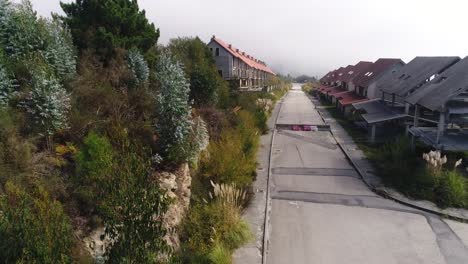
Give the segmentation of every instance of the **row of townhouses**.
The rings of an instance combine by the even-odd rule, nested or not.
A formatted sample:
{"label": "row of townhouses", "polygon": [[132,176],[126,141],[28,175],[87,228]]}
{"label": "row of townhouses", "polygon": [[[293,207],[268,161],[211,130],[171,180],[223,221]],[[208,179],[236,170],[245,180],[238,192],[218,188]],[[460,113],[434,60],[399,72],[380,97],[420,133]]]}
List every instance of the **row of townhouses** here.
{"label": "row of townhouses", "polygon": [[241,89],[247,89],[251,90],[262,89],[268,89],[269,87],[268,81],[270,77],[275,75],[275,73],[267,67],[266,63],[236,48],[231,44],[228,44],[215,36],[213,36],[208,44],[208,46],[215,59],[219,74],[225,79],[231,82],[235,86]]}
{"label": "row of townhouses", "polygon": [[468,150],[468,85],[468,57],[417,57],[406,64],[401,59],[380,59],[374,62],[361,61],[355,65],[350,65],[333,70],[328,73],[320,79],[321,85],[316,89],[322,98],[334,103],[345,115],[352,118],[357,125],[366,128],[372,141],[379,138],[383,139],[394,136],[399,132],[405,131],[413,140],[418,139],[438,149],[453,150]]}

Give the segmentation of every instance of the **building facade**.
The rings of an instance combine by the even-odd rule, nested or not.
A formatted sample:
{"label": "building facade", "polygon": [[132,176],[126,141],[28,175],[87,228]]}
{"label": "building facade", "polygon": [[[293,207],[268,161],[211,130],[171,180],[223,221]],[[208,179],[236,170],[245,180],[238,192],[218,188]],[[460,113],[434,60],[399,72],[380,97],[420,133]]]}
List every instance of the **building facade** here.
{"label": "building facade", "polygon": [[215,59],[219,75],[234,84],[241,89],[269,89],[268,79],[276,74],[267,67],[265,63],[243,52],[229,44],[226,43],[220,39],[213,36],[208,44],[208,46]]}

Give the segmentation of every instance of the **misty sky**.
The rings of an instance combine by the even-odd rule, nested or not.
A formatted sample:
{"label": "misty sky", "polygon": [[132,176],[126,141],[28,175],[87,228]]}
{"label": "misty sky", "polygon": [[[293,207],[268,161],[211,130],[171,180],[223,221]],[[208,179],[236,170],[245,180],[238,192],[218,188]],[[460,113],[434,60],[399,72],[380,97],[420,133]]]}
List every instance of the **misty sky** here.
{"label": "misty sky", "polygon": [[[406,62],[417,56],[468,56],[468,33],[466,15],[468,8],[468,1],[464,0],[328,0],[138,0],[141,9],[145,9],[148,19],[156,25],[161,31],[160,43],[166,43],[169,39],[179,36],[198,36],[207,43],[213,34],[236,47],[266,62],[273,70],[283,73],[316,75],[320,76],[332,69],[356,63],[360,60],[374,61],[380,57],[402,58]],[[38,13],[45,16],[61,10],[58,0],[31,0]]]}

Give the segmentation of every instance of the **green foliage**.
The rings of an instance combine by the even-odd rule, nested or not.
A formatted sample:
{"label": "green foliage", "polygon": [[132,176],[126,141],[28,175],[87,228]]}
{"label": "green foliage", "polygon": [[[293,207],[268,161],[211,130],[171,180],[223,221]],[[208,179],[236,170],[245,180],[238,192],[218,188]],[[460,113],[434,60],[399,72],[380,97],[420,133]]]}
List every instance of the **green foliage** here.
{"label": "green foliage", "polygon": [[94,132],[90,132],[84,140],[82,148],[76,155],[76,180],[77,189],[76,191],[83,202],[89,207],[95,202],[101,187],[101,183],[106,181],[109,178],[113,168],[113,164],[114,152],[108,140],[105,136],[101,136]]}
{"label": "green foliage", "polygon": [[439,206],[444,207],[464,207],[468,206],[468,188],[466,179],[461,175],[455,171],[447,171],[438,179],[438,183],[435,189],[435,196],[436,202]]}
{"label": "green foliage", "polygon": [[184,69],[190,81],[190,97],[194,102],[196,106],[209,105],[215,105],[218,101],[218,94],[221,92],[224,97],[227,87],[227,86],[224,80],[219,75],[212,55],[205,43],[204,43],[197,37],[193,38],[177,38],[170,41],[168,48],[175,57],[184,65]]}
{"label": "green foliage", "polygon": [[44,21],[47,34],[45,37],[45,41],[47,45],[44,52],[44,56],[57,75],[62,79],[66,79],[72,77],[76,72],[76,61],[74,48],[70,32],[56,19],[52,20],[48,20]]}
{"label": "green foliage", "polygon": [[13,80],[9,75],[7,72],[6,68],[0,63],[0,108],[4,107],[9,105],[10,100],[15,96],[15,85]]}
{"label": "green foliage", "polygon": [[232,259],[231,254],[232,254],[225,246],[221,245],[215,245],[213,249],[211,251],[208,256],[208,259],[212,262],[210,263],[219,264],[228,264],[232,263]]}
{"label": "green foliage", "polygon": [[198,204],[192,208],[184,223],[182,236],[187,242],[183,251],[183,257],[187,263],[231,263],[231,255],[234,250],[247,242],[252,238],[252,234],[247,224],[241,218],[239,208],[233,206],[228,204],[224,204],[218,201],[211,201],[213,202]]}
{"label": "green foliage", "polygon": [[367,155],[377,168],[380,176],[389,184],[405,194],[418,199],[424,199],[434,201],[439,207],[464,207],[468,206],[468,187],[466,183],[466,179],[455,170],[448,170],[440,168],[439,170],[428,169],[418,154],[411,149],[410,140],[406,137],[400,137],[393,141],[389,142],[381,147],[369,147],[367,151]]}
{"label": "green foliage", "polygon": [[32,120],[43,134],[48,136],[52,135],[59,130],[68,128],[68,113],[70,109],[70,96],[57,79],[43,71],[39,71],[34,74],[32,88],[22,105],[26,109]]}
{"label": "green foliage", "polygon": [[23,139],[19,134],[17,126],[19,122],[11,109],[5,109],[0,109],[0,185],[5,184],[8,179],[13,179],[25,175],[29,175],[31,171],[31,159],[34,148],[33,144],[28,140]]}
{"label": "green foliage", "polygon": [[238,124],[235,128],[225,129],[221,134],[219,140],[210,142],[208,149],[208,156],[201,163],[200,173],[207,177],[211,177],[215,182],[226,183],[233,183],[242,188],[250,185],[253,181],[255,176],[256,162],[255,156],[258,148],[258,139],[259,133],[255,126],[255,118],[248,112],[244,111],[240,111],[236,117]]}
{"label": "green foliage", "polygon": [[5,47],[6,52],[12,59],[18,59],[36,51],[44,51],[46,47],[46,42],[44,41],[44,37],[46,30],[43,23],[39,23],[36,13],[33,9],[31,3],[27,0],[23,1],[13,9],[4,27]]}
{"label": "green foliage", "polygon": [[163,237],[167,234],[161,217],[167,210],[170,202],[158,185],[157,180],[151,177],[151,163],[146,159],[140,157],[128,147],[124,148],[113,164],[117,164],[110,177],[100,182],[101,190],[101,196],[99,204],[99,210],[106,225],[106,233],[112,240],[111,248],[108,253],[109,263],[157,263],[157,257],[161,254],[170,254],[171,251]]}
{"label": "green foliage", "polygon": [[159,30],[155,28],[154,24],[148,22],[144,11],[140,11],[137,1],[125,0],[76,0],[76,2],[68,3],[61,3],[61,6],[66,15],[61,18],[69,27],[73,36],[74,42],[80,50],[92,49],[102,56],[106,60],[110,58],[116,48],[120,48],[129,49],[135,47],[146,53],[155,46],[159,37]]}
{"label": "green foliage", "polygon": [[192,127],[191,112],[191,108],[189,104],[189,85],[183,71],[182,66],[167,54],[162,54],[158,60],[156,76],[160,84],[159,92],[156,98],[156,116],[157,118],[156,131],[158,135],[159,152],[165,161],[177,163],[189,160],[192,155],[188,142]]}
{"label": "green foliage", "polygon": [[0,258],[7,263],[70,263],[69,257],[70,249],[73,244],[71,232],[70,221],[63,211],[62,206],[58,201],[52,201],[47,193],[39,186],[34,197],[20,187],[8,182],[5,186],[5,193],[0,198],[0,232]]}
{"label": "green foliage", "polygon": [[147,81],[149,77],[149,70],[148,65],[144,58],[138,50],[134,49],[133,49],[129,51],[128,56],[128,65],[133,74],[136,81],[139,84],[143,83]]}
{"label": "green foliage", "polygon": [[208,147],[209,143],[209,136],[206,123],[204,121],[200,116],[197,116],[193,121],[192,131],[190,139],[191,153],[190,162],[195,165],[198,163],[199,153],[206,149]]}

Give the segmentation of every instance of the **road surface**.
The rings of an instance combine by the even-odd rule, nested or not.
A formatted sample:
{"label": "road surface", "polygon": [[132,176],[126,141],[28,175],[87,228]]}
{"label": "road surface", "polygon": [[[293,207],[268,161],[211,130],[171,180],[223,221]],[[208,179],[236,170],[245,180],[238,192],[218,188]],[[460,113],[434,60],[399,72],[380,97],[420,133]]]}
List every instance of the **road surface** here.
{"label": "road surface", "polygon": [[[380,263],[395,263],[404,264],[429,263],[468,264],[468,225],[442,219],[437,216],[419,211],[380,197],[370,191],[350,164],[329,131],[312,132],[284,130],[278,130],[274,138],[272,150],[270,184],[271,210],[269,216],[267,251],[267,264],[304,263],[347,264]],[[300,89],[300,85],[295,85],[284,99],[276,125],[287,124],[304,124],[323,125],[324,123],[311,101]]]}

